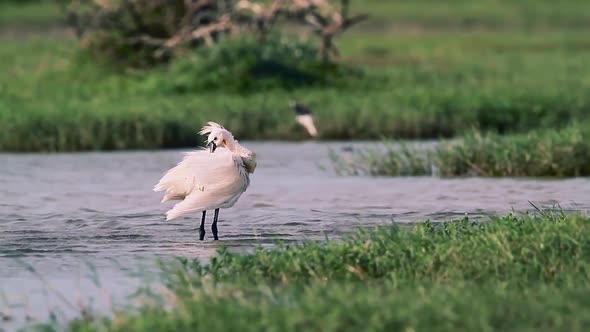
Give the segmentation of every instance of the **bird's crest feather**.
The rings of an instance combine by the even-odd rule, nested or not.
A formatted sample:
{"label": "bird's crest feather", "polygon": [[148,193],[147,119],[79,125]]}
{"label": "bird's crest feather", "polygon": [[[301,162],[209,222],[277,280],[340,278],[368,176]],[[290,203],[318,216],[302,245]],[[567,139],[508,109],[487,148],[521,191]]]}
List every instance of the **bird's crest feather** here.
{"label": "bird's crest feather", "polygon": [[225,128],[217,123],[213,122],[209,121],[206,126],[203,127],[199,133],[199,134],[204,135],[211,133],[214,129],[225,129]]}

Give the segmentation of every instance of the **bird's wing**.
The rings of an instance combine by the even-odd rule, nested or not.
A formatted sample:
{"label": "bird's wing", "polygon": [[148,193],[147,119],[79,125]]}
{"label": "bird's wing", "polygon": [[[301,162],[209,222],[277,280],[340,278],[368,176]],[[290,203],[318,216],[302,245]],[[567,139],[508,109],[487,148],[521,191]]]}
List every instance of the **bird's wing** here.
{"label": "bird's wing", "polygon": [[192,190],[196,184],[195,168],[199,169],[197,164],[196,167],[191,167],[194,165],[193,159],[199,159],[204,160],[205,155],[201,156],[200,154],[206,152],[205,150],[192,152],[187,153],[181,162],[180,162],[174,167],[167,171],[153,189],[155,191],[166,191],[166,195],[162,200],[162,202],[178,199],[184,199]]}
{"label": "bird's wing", "polygon": [[297,120],[308,132],[312,137],[316,137],[318,134],[316,127],[315,127],[313,119],[311,115],[307,114],[308,115],[301,115],[297,116]]}
{"label": "bird's wing", "polygon": [[167,220],[171,220],[183,214],[232,206],[249,185],[249,177],[242,160],[238,155],[233,154],[224,148],[220,148],[214,153],[210,153],[204,150],[188,153],[180,164],[166,173],[154,190],[166,190],[167,193],[163,200],[184,199],[167,212]]}

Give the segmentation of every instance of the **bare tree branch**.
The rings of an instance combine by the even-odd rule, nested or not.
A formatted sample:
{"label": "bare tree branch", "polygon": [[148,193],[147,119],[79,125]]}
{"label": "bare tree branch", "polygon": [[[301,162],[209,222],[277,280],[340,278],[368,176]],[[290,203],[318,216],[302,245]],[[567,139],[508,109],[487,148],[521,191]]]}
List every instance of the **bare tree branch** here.
{"label": "bare tree branch", "polygon": [[332,6],[328,0],[276,0],[265,2],[258,0],[60,0],[69,1],[69,5],[64,6],[64,11],[68,13],[68,22],[75,29],[77,37],[84,38],[86,32],[98,32],[107,36],[123,36],[122,40],[135,48],[142,47],[153,54],[154,59],[168,58],[184,48],[213,45],[220,35],[235,35],[252,32],[257,34],[259,42],[264,42],[272,29],[280,18],[285,18],[310,27],[312,33],[320,38],[321,43],[319,54],[327,62],[334,56],[338,56],[339,52],[334,43],[336,36],[369,17],[363,14],[349,17],[350,0],[340,0],[340,6]]}

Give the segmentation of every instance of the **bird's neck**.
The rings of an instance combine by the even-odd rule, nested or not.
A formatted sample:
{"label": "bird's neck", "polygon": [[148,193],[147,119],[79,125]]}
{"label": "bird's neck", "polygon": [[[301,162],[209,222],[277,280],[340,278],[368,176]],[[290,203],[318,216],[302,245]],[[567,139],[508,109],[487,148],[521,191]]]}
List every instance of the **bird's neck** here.
{"label": "bird's neck", "polygon": [[237,140],[233,139],[230,140],[226,142],[227,149],[239,155],[245,157],[251,154],[251,151],[241,145]]}

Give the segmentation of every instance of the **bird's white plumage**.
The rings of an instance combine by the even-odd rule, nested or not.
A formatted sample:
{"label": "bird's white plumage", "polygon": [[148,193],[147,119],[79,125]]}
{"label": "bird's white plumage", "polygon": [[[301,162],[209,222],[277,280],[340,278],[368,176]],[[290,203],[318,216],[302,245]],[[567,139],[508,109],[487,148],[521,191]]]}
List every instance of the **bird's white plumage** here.
{"label": "bird's white plumage", "polygon": [[221,208],[228,208],[234,205],[237,200],[249,185],[249,176],[240,157],[223,148],[219,148],[213,153],[204,150],[187,153],[182,161],[175,167],[169,170],[155,187],[153,191],[167,191],[161,202],[173,200],[182,200],[166,213],[168,221],[188,213]]}
{"label": "bird's white plumage", "polygon": [[[182,200],[166,213],[167,220],[171,220],[180,216],[190,213],[216,209],[232,207],[250,184],[249,175],[255,167],[255,154],[239,145],[223,127],[213,123],[220,127],[212,129],[222,130],[219,137],[229,141],[227,147],[219,147],[213,154],[206,150],[200,150],[186,153],[182,161],[173,168],[166,172],[154,189],[154,191],[167,191],[162,201]],[[211,127],[203,129],[210,132]],[[219,135],[214,131],[212,137]]]}
{"label": "bird's white plumage", "polygon": [[315,128],[314,122],[312,116],[308,114],[303,114],[305,115],[298,115],[296,118],[299,124],[301,124],[308,132],[312,137],[316,137],[318,134],[316,127]]}

